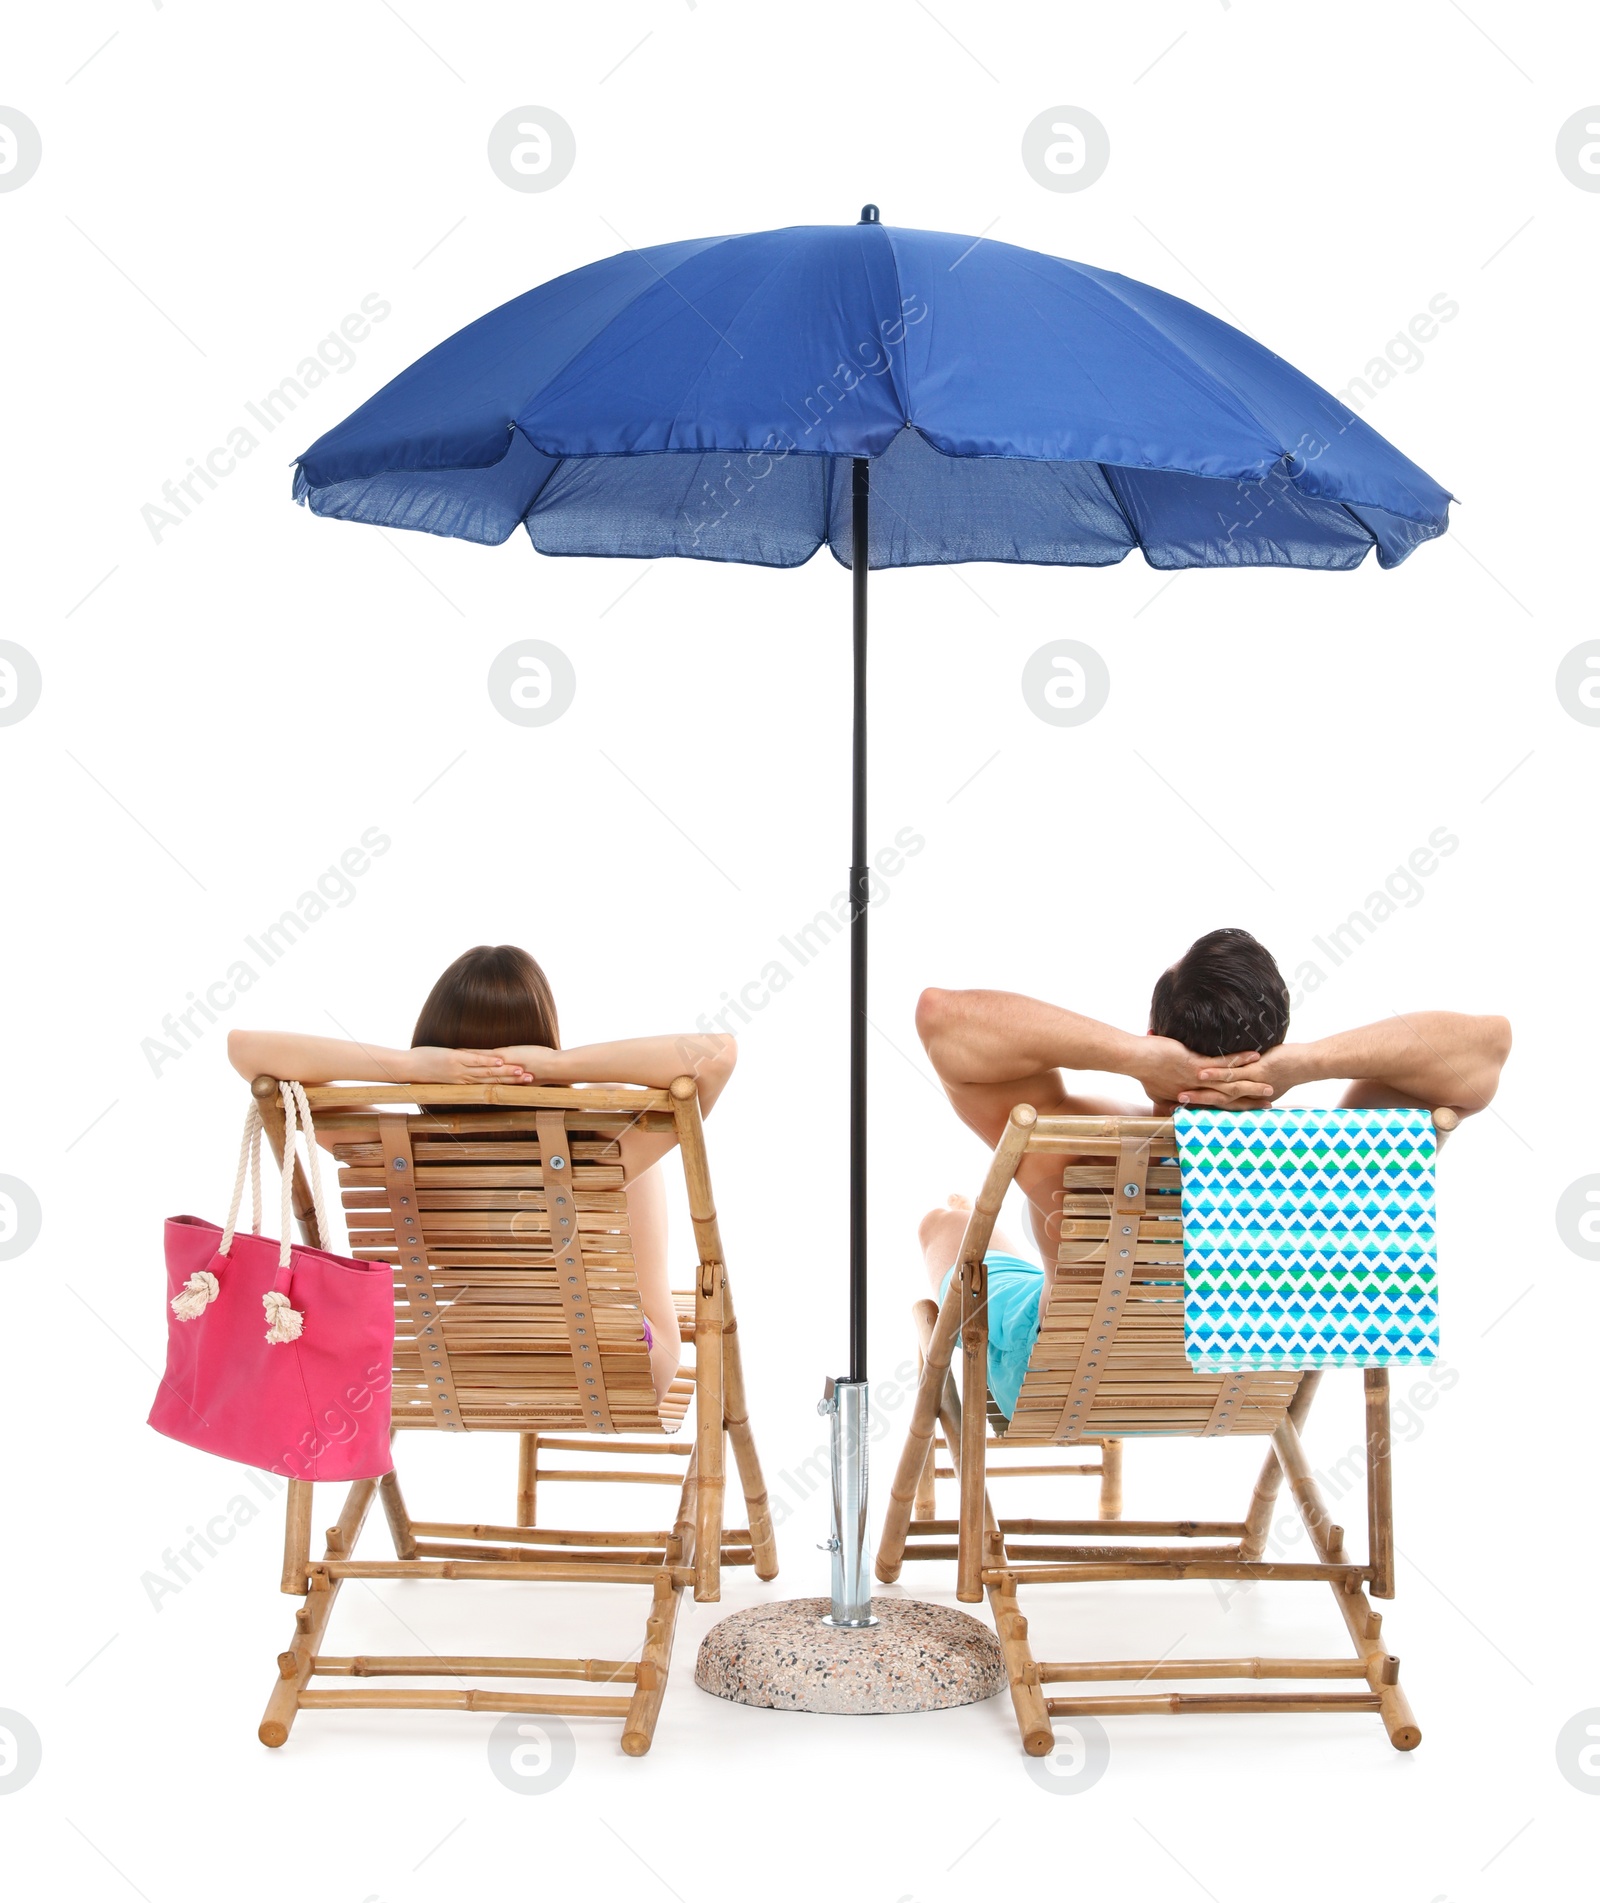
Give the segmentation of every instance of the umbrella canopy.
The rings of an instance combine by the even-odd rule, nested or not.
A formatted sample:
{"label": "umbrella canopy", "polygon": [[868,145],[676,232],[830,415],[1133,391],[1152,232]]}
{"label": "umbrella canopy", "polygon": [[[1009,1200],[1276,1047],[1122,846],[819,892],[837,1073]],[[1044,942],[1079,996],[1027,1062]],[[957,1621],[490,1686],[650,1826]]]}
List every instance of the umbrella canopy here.
{"label": "umbrella canopy", "polygon": [[1243,333],[1180,299],[1120,275],[997,242],[862,222],[677,242],[623,253],[560,276],[483,316],[421,358],[300,457],[294,494],[318,514],[499,544],[521,523],[540,552],[798,565],[827,543],[841,563],[852,560],[849,458],[873,459],[869,567],[976,561],[1106,565],[1139,548],[1154,568],[1250,565],[1351,569],[1373,548],[1385,568],[1446,529],[1450,495],[1341,402]]}

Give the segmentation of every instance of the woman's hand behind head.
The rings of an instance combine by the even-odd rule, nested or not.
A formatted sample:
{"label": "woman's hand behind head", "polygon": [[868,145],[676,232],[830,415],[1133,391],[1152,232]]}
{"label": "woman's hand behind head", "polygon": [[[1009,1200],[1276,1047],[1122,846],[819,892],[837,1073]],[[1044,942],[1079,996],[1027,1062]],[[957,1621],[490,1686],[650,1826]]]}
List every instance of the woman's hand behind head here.
{"label": "woman's hand behind head", "polygon": [[527,1083],[569,1081],[558,1074],[559,1053],[552,1047],[529,1045],[502,1046],[492,1052],[467,1054],[496,1060],[509,1071],[515,1071],[517,1075],[498,1075],[494,1081]]}
{"label": "woman's hand behind head", "polygon": [[523,1084],[536,1081],[530,1072],[500,1052],[420,1046],[413,1048],[411,1055],[416,1071],[414,1081],[425,1083],[470,1085],[494,1083]]}

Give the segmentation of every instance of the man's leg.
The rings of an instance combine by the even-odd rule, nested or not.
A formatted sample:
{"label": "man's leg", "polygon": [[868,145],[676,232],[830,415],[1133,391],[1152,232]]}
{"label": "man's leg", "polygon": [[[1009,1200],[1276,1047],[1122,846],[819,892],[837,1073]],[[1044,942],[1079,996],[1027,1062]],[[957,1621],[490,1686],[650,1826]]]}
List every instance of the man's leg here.
{"label": "man's leg", "polygon": [[[930,1282],[936,1296],[945,1275],[956,1263],[972,1209],[970,1198],[952,1193],[944,1206],[929,1210],[919,1223],[918,1236]],[[1015,1255],[1022,1254],[1015,1240],[997,1225],[990,1239],[989,1251]]]}

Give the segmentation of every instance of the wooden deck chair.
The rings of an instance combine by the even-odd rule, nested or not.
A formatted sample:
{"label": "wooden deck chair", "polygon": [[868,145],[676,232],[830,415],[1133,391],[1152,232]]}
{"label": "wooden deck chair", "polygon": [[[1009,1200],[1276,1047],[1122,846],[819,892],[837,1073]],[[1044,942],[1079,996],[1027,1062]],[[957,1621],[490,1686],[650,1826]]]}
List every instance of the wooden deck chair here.
{"label": "wooden deck chair", "polygon": [[[1324,1502],[1299,1438],[1322,1372],[1196,1373],[1185,1358],[1180,1170],[1173,1122],[1153,1117],[1040,1117],[1026,1105],[1014,1108],[965,1232],[943,1305],[920,1303],[923,1364],[908,1434],[893,1484],[875,1570],[885,1583],[897,1579],[905,1558],[957,1558],[957,1599],[977,1603],[987,1594],[1007,1664],[1011,1695],[1025,1752],[1040,1757],[1053,1750],[1053,1718],[1108,1714],[1373,1711],[1398,1750],[1414,1749],[1421,1737],[1369,1599],[1394,1597],[1388,1372],[1365,1368],[1368,1557],[1354,1561]],[[973,1403],[987,1394],[986,1250],[1003,1201],[1025,1154],[1062,1157],[1062,1232],[1053,1287],[1011,1422],[998,1415],[997,1448],[1101,1445],[1105,1455],[1122,1436],[1266,1436],[1271,1441],[1245,1517],[1238,1521],[1118,1521],[1123,1543],[1107,1544],[1105,1520],[999,1518],[987,1490],[991,1406]],[[1037,1661],[1017,1596],[1022,1585],[1141,1580],[1326,1581],[1355,1650],[1353,1657]],[[1305,1563],[1264,1559],[1272,1511],[1285,1477],[1317,1558]],[[959,1519],[935,1519],[928,1471],[939,1423],[959,1485]],[[1277,1692],[1155,1693],[1153,1681],[1205,1679],[1312,1681],[1312,1688]],[[1106,1695],[1046,1696],[1043,1686],[1135,1683],[1147,1689]],[[1432,1115],[1439,1142],[1460,1119],[1443,1108]],[[1361,1691],[1325,1690],[1314,1681],[1363,1680]],[[951,1367],[959,1335],[963,1376],[958,1397]],[[1120,1511],[1120,1460],[1113,1500]]]}
{"label": "wooden deck chair", "polygon": [[[394,1264],[396,1309],[393,1430],[513,1434],[520,1450],[514,1525],[412,1520],[396,1473],[352,1483],[320,1559],[311,1554],[312,1484],[290,1480],[281,1590],[304,1597],[258,1733],[267,1746],[282,1746],[300,1710],[368,1707],[587,1715],[621,1719],[623,1751],[635,1757],[649,1750],[667,1679],[677,1607],[686,1585],[699,1601],[719,1598],[721,1565],[752,1565],[763,1580],[778,1571],[771,1518],[746,1408],[740,1349],[712,1196],[695,1083],[683,1076],[667,1090],[546,1087],[311,1087],[319,1143],[337,1158],[352,1255]],[[352,1578],[629,1583],[651,1595],[638,1659],[468,1656],[330,1656],[320,1648],[342,1582]],[[693,1289],[675,1297],[691,1363],[658,1406],[644,1343],[616,1138],[631,1125],[677,1134],[699,1260]],[[570,1530],[537,1522],[540,1490],[563,1481],[669,1485],[678,1492],[670,1525],[646,1530]],[[384,1507],[396,1557],[355,1559],[355,1545],[375,1494]],[[746,1529],[723,1528],[725,1436],[732,1441],[747,1512]],[[471,1678],[584,1681],[613,1690],[540,1692],[474,1688]],[[284,1125],[276,1078],[251,1085],[281,1163]],[[298,1166],[292,1192],[302,1235],[319,1244],[313,1198]],[[381,1677],[453,1679],[448,1689],[369,1689],[358,1681]],[[681,1427],[694,1400],[694,1430],[681,1447],[665,1438]],[[639,1468],[638,1461],[663,1456],[680,1471]],[[324,1677],[358,1680],[355,1688],[312,1687]],[[585,1457],[578,1469],[548,1460],[555,1453]]]}

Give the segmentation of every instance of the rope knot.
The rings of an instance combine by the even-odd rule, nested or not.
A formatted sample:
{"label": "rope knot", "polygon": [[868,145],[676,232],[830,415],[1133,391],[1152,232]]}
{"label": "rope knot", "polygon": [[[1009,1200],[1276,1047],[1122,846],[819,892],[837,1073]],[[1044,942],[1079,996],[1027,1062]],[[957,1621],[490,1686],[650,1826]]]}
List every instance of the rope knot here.
{"label": "rope knot", "polygon": [[199,1271],[192,1274],[181,1290],[170,1301],[171,1310],[178,1320],[187,1322],[198,1318],[209,1303],[217,1299],[219,1292],[218,1279],[208,1271]]}
{"label": "rope knot", "polygon": [[291,1306],[287,1295],[272,1289],[263,1295],[263,1304],[268,1326],[265,1339],[270,1345],[292,1341],[302,1336],[303,1314]]}

